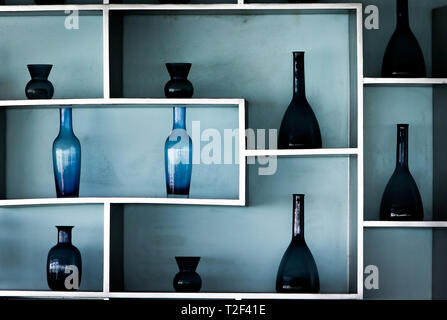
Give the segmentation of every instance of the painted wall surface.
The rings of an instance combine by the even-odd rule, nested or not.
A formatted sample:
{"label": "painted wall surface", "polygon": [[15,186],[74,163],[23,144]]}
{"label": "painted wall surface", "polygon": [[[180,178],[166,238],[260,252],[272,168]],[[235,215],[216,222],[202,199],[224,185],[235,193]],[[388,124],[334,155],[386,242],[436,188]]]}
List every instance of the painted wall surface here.
{"label": "painted wall surface", "polygon": [[25,92],[25,87],[30,78],[26,64],[54,64],[49,78],[55,89],[53,98],[99,98],[103,96],[102,53],[102,16],[79,16],[79,30],[66,30],[65,25],[65,15],[59,16],[30,16],[26,17],[2,16],[0,20],[0,59],[3,65],[0,69],[0,91],[1,99],[26,99]]}
{"label": "painted wall surface", "polygon": [[103,205],[78,205],[60,206],[51,206],[14,207],[0,208],[0,289],[19,290],[49,290],[46,278],[46,263],[48,252],[57,242],[57,232],[56,225],[70,225],[74,226],[72,237],[73,244],[80,250],[83,267],[80,291],[102,291],[103,251]]}
{"label": "painted wall surface", "polygon": [[366,229],[364,236],[365,243],[364,258],[365,267],[369,265],[374,265],[378,267],[379,271],[379,290],[364,290],[364,295],[366,299],[431,299],[432,295],[432,230],[428,229],[387,229]]}
{"label": "painted wall surface", "polygon": [[172,282],[174,276],[178,271],[174,256],[202,256],[197,270],[203,280],[202,292],[275,292],[276,275],[281,258],[291,240],[292,228],[292,193],[305,193],[305,235],[307,243],[314,256],[319,272],[322,293],[347,293],[348,229],[348,160],[344,157],[331,158],[281,158],[278,162],[278,172],[271,176],[259,176],[255,165],[249,165],[250,195],[248,207],[242,208],[192,206],[126,205],[124,215],[124,273],[125,291],[173,291]]}
{"label": "painted wall surface", "polygon": [[[307,193],[306,236],[319,266],[322,292],[347,292],[347,246],[348,160],[344,158],[312,159],[287,158],[279,160],[277,174],[270,176],[259,176],[255,166],[249,166],[248,177],[249,205],[245,208],[234,208],[167,206],[125,206],[125,290],[172,291],[172,279],[176,272],[175,255],[202,255],[198,271],[204,279],[203,291],[274,292],[276,274],[280,259],[290,241],[291,229],[291,193]],[[163,87],[169,76],[164,66],[165,62],[191,62],[192,66],[189,78],[195,87],[194,97],[242,97],[248,100],[248,126],[252,128],[278,129],[292,94],[292,51],[306,51],[306,87],[308,98],[320,122],[325,147],[348,147],[349,66],[348,61],[348,17],[341,15],[282,15],[280,19],[269,15],[230,16],[152,16],[126,16],[124,20],[124,96],[129,97],[163,97]],[[326,40],[316,42],[318,36]]]}
{"label": "painted wall surface", "polygon": [[281,15],[281,19],[274,15],[214,15],[124,16],[123,89],[125,97],[164,97],[163,86],[170,79],[165,67],[165,62],[191,62],[192,66],[189,78],[195,87],[194,97],[216,97],[245,98],[248,102],[248,126],[252,128],[279,129],[283,115],[292,97],[292,51],[305,51],[306,79],[306,90],[308,99],[319,121],[323,140],[323,147],[348,147],[349,69],[349,50],[348,17],[344,15],[298,15]]}

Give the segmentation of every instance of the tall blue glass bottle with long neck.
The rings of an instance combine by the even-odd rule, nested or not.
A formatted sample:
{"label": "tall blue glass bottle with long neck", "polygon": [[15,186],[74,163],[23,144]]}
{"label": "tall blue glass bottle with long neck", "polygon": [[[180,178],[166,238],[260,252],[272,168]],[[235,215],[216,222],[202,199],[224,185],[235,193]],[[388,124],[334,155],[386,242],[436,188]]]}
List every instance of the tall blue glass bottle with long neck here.
{"label": "tall blue glass bottle with long neck", "polygon": [[397,124],[396,167],[386,187],[382,197],[380,212],[380,216],[381,220],[394,220],[405,221],[422,220],[424,215],[423,210],[423,203],[416,183],[410,172],[408,164],[408,124]]}
{"label": "tall blue glass bottle with long neck", "polygon": [[59,134],[53,142],[53,166],[57,197],[78,197],[79,195],[80,174],[81,166],[81,146],[78,139],[73,132],[72,121],[72,108],[60,108],[60,129]]}
{"label": "tall blue glass bottle with long neck", "polygon": [[166,187],[168,197],[189,197],[190,186],[192,170],[192,141],[186,130],[186,107],[173,107],[173,128],[171,133],[166,140],[165,147],[165,165]]}
{"label": "tall blue glass bottle with long neck", "polygon": [[280,128],[278,140],[278,149],[307,149],[322,148],[322,143],[320,128],[317,119],[312,109],[307,100],[305,89],[304,52],[293,52],[293,97],[284,115]]}
{"label": "tall blue glass bottle with long neck", "polygon": [[315,293],[319,292],[319,277],[317,267],[313,256],[306,243],[304,236],[304,195],[296,193],[293,197],[293,230],[291,243],[283,255],[277,274],[276,287],[276,292],[293,293]]}

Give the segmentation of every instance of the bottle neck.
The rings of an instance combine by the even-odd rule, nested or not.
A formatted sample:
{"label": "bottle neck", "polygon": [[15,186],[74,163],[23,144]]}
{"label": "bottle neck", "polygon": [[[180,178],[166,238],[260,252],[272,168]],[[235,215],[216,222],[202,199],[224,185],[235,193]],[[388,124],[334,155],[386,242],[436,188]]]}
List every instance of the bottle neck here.
{"label": "bottle neck", "polygon": [[72,227],[58,227],[58,244],[64,244],[62,243],[68,244],[66,243],[71,244],[72,238]]}
{"label": "bottle neck", "polygon": [[397,138],[396,167],[401,167],[408,168],[408,125],[398,125],[397,132]]}
{"label": "bottle neck", "polygon": [[294,195],[293,198],[294,199],[293,206],[293,233],[292,235],[293,239],[304,239],[304,195]]}
{"label": "bottle neck", "polygon": [[70,108],[61,108],[60,111],[60,133],[71,133],[73,132],[72,125],[72,109]]}
{"label": "bottle neck", "polygon": [[408,0],[396,0],[396,4],[397,22],[397,27],[400,28],[409,28],[409,15],[408,4]]}
{"label": "bottle neck", "polygon": [[304,52],[294,52],[293,55],[293,96],[296,97],[305,97],[305,79],[304,56]]}
{"label": "bottle neck", "polygon": [[173,129],[186,129],[186,108],[184,107],[174,107],[173,110]]}

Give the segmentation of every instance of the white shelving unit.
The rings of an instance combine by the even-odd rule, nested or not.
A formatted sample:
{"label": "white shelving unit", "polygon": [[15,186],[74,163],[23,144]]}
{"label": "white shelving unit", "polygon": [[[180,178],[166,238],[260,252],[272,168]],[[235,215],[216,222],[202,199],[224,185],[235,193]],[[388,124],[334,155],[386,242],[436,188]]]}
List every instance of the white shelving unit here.
{"label": "white shelving unit", "polygon": [[[0,297],[65,298],[103,299],[108,298],[157,298],[226,299],[363,299],[363,112],[363,85],[369,83],[363,77],[362,5],[351,3],[329,4],[325,3],[307,4],[247,4],[240,0],[234,4],[207,4],[169,5],[147,4],[110,4],[105,0],[104,4],[92,5],[17,5],[13,6],[5,5],[0,6],[0,13],[17,15],[24,14],[42,15],[55,14],[63,15],[65,10],[78,10],[84,12],[92,12],[103,17],[103,77],[104,90],[103,98],[87,99],[21,100],[0,100],[0,108],[57,108],[61,106],[70,106],[74,108],[103,108],[129,106],[147,108],[158,106],[186,105],[190,107],[213,106],[238,106],[238,124],[239,132],[246,132],[245,99],[195,99],[111,98],[110,79],[110,13],[115,12],[138,12],[138,14],[166,14],[183,12],[197,15],[206,13],[219,14],[253,14],[334,13],[349,14],[350,22],[352,59],[351,96],[351,108],[355,123],[354,130],[349,134],[355,136],[352,148],[306,150],[245,150],[245,135],[239,135],[240,156],[239,173],[239,199],[186,199],[126,197],[100,197],[68,199],[47,198],[43,199],[14,199],[0,200],[0,207],[19,206],[90,204],[102,204],[104,208],[104,225],[103,288],[102,292],[82,292],[22,291],[0,290]],[[353,206],[357,216],[351,216],[353,223],[349,225],[353,236],[348,239],[355,248],[353,255],[349,255],[352,262],[351,267],[357,269],[353,281],[356,293],[328,294],[288,294],[266,293],[214,293],[210,292],[190,293],[160,292],[111,292],[110,288],[111,204],[157,204],[223,206],[244,206],[246,202],[245,194],[246,186],[246,158],[258,156],[287,156],[291,157],[336,156],[355,158],[355,189],[356,201],[348,205]]]}
{"label": "white shelving unit", "polygon": [[447,228],[447,221],[407,221],[409,222],[401,221],[396,222],[390,221],[364,221],[364,228]]}
{"label": "white shelving unit", "polygon": [[447,78],[374,78],[364,77],[364,85],[407,85],[422,86],[443,85],[447,84]]}

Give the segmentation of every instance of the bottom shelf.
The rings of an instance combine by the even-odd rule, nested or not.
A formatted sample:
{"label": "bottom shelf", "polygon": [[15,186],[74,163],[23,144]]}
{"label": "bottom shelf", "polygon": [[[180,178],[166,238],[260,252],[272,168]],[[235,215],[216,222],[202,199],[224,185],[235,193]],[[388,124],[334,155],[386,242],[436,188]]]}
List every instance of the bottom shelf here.
{"label": "bottom shelf", "polygon": [[110,298],[125,299],[226,299],[231,300],[254,299],[281,299],[288,300],[292,299],[301,300],[351,300],[360,299],[359,294],[292,294],[270,293],[213,293],[203,292],[193,293],[171,292],[115,292],[111,293],[99,292],[89,292],[77,291],[71,292],[49,291],[22,291],[0,290],[0,297],[21,298],[46,298],[65,299],[69,298],[76,299],[106,299]]}

